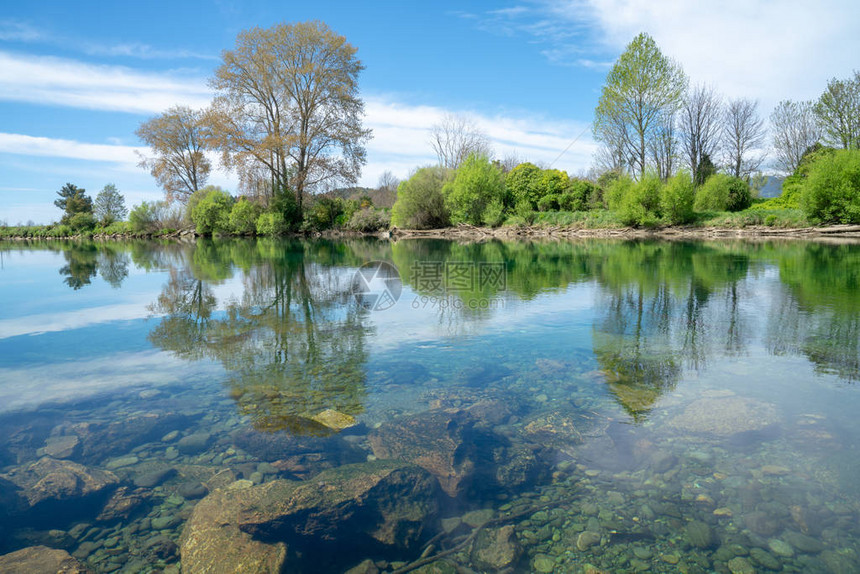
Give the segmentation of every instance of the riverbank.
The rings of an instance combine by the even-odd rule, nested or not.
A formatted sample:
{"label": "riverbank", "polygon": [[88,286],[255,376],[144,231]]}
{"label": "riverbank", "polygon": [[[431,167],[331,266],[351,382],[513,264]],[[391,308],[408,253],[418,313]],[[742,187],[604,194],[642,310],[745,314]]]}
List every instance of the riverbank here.
{"label": "riverbank", "polygon": [[[480,227],[463,224],[455,226],[437,229],[421,230],[393,228],[378,232],[364,232],[341,230],[328,230],[322,232],[287,234],[296,237],[324,237],[329,238],[372,237],[395,240],[407,238],[439,238],[472,240],[534,238],[606,238],[629,239],[769,239],[860,240],[860,225],[839,225],[815,227],[779,228],[760,225],[741,227],[693,226],[670,226],[655,228],[614,227],[598,228],[584,228],[580,226],[564,226],[528,225],[492,227]],[[200,236],[192,228],[166,233],[151,234],[133,233],[103,234],[81,234],[70,236],[21,235],[0,236],[0,241],[61,240],[79,240],[83,239],[114,240],[142,239],[193,240]]]}

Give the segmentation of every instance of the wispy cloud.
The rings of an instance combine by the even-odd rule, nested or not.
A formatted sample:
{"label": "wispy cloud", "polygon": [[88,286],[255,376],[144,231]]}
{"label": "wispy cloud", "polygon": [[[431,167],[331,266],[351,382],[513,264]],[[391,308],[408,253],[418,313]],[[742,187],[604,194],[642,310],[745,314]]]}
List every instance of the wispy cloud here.
{"label": "wispy cloud", "polygon": [[0,20],[0,41],[15,42],[32,42],[40,40],[45,37],[39,30],[24,22],[6,19],[7,20]]}
{"label": "wispy cloud", "polygon": [[111,111],[119,111],[145,114],[158,113],[173,105],[182,104],[198,107],[208,105],[209,92],[204,79],[176,73],[149,73],[122,66],[95,65],[71,59],[0,52],[0,96],[2,100]]}
{"label": "wispy cloud", "polygon": [[0,153],[33,156],[65,158],[135,165],[140,161],[135,152],[145,152],[147,148],[130,146],[86,143],[72,140],[30,136],[21,134],[0,133]]}
{"label": "wispy cloud", "polygon": [[146,60],[157,59],[183,59],[218,60],[218,55],[208,54],[185,49],[159,49],[147,44],[141,43],[101,44],[87,43],[82,45],[82,51],[88,55],[97,56],[120,57],[128,57]]}

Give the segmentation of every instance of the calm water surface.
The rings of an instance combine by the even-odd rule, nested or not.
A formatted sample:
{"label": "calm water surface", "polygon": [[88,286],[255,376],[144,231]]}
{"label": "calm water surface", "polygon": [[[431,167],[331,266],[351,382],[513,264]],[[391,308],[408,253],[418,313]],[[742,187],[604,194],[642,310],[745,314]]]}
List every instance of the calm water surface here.
{"label": "calm water surface", "polygon": [[[415,540],[367,545],[331,525],[289,539],[286,571],[343,572],[370,558],[364,570],[559,572],[854,572],[860,570],[860,422],[860,246],[805,243],[527,242],[464,244],[436,240],[252,241],[179,243],[2,243],[0,256],[0,554],[39,544],[66,550],[97,572],[178,572],[184,528],[207,493],[285,480],[312,484],[318,474],[379,459],[401,459],[424,467],[441,486]],[[377,260],[393,267],[363,266]]]}

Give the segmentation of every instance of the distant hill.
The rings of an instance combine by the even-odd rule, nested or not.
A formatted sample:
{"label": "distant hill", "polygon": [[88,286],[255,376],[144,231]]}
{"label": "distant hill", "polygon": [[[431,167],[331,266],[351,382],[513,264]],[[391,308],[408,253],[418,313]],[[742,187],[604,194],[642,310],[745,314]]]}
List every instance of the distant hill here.
{"label": "distant hill", "polygon": [[763,188],[761,189],[759,194],[761,198],[770,198],[779,197],[782,192],[782,186],[784,179],[783,177],[775,176],[769,176]]}
{"label": "distant hill", "polygon": [[384,189],[380,189],[360,187],[350,187],[348,188],[341,188],[320,194],[316,197],[325,197],[338,198],[346,200],[352,199],[359,200],[364,196],[368,196],[371,200],[374,206],[378,208],[388,208],[392,207],[396,198],[396,191]]}

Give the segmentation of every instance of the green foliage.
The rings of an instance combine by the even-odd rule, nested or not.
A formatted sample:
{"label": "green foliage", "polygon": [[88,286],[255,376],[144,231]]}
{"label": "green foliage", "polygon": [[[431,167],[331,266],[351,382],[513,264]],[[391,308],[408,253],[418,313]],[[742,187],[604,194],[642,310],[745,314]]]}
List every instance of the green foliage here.
{"label": "green foliage", "polygon": [[640,227],[649,227],[658,224],[661,215],[660,208],[662,183],[659,177],[653,174],[647,174],[638,182],[634,182],[627,176],[622,176],[612,183],[607,191],[607,199],[610,209],[614,211],[622,224]]}
{"label": "green foliage", "polygon": [[400,227],[414,229],[428,229],[444,227],[450,224],[450,217],[442,191],[443,187],[449,179],[449,171],[443,168],[436,166],[419,169],[408,179],[398,185],[397,198],[392,209],[392,223]]}
{"label": "green foliage", "polygon": [[603,197],[601,188],[590,181],[573,178],[569,180],[568,189],[559,196],[559,209],[569,211],[583,211],[591,209],[598,209],[603,207]]}
{"label": "green foliage", "polygon": [[559,202],[560,196],[556,194],[550,194],[542,197],[538,200],[537,205],[538,210],[542,212],[553,211],[559,211]]}
{"label": "green foliage", "polygon": [[696,192],[695,209],[699,211],[726,211],[737,212],[746,209],[752,205],[752,193],[748,184],[742,179],[725,174],[717,174],[710,177]]}
{"label": "green foliage", "polygon": [[261,212],[260,206],[254,202],[250,201],[245,198],[241,198],[234,203],[229,216],[229,225],[232,232],[241,235],[253,235],[256,231],[257,220]]}
{"label": "green foliage", "polygon": [[256,222],[256,231],[258,235],[274,236],[281,235],[289,231],[289,227],[285,221],[282,213],[269,211],[260,214]]}
{"label": "green foliage", "polygon": [[66,183],[57,194],[60,197],[53,202],[56,206],[65,212],[60,222],[65,224],[69,222],[73,216],[79,213],[87,213],[92,214],[93,210],[93,205],[92,198],[86,195],[85,189],[76,186],[70,183]]}
{"label": "green foliage", "polygon": [[814,160],[809,167],[807,178],[802,187],[801,198],[802,208],[811,221],[827,223],[860,223],[860,150],[840,150],[822,155]]}
{"label": "green foliage", "polygon": [[633,168],[640,178],[644,178],[646,170],[649,140],[662,120],[679,106],[687,85],[687,78],[679,65],[663,55],[656,43],[648,34],[640,33],[629,44],[608,73],[595,113],[594,132],[596,139],[613,148],[623,145],[630,149]]}
{"label": "green foliage", "polygon": [[703,153],[696,171],[696,177],[695,186],[702,186],[711,176],[717,173],[717,169],[709,154]]}
{"label": "green foliage", "polygon": [[230,217],[233,201],[232,197],[224,191],[218,190],[210,190],[203,198],[198,201],[191,211],[191,218],[196,227],[197,232],[202,235],[230,232]]}
{"label": "green foliage", "polygon": [[160,219],[160,215],[166,207],[165,202],[144,202],[132,208],[128,217],[130,227],[133,232],[140,233],[154,233],[160,229],[161,224]]}
{"label": "green foliage", "polygon": [[92,213],[86,212],[81,212],[71,215],[67,220],[67,224],[72,230],[79,231],[91,230],[95,225],[96,221]]}
{"label": "green foliage", "polygon": [[542,170],[534,164],[526,162],[518,165],[506,174],[505,181],[507,191],[511,198],[511,202],[515,205],[525,201],[531,205],[530,209],[534,209],[537,206],[537,202],[542,195],[540,188],[541,174]]}
{"label": "green foliage", "polygon": [[503,202],[497,199],[491,202],[486,208],[483,215],[483,224],[490,227],[499,227],[505,220],[505,207]]}
{"label": "green foliage", "polygon": [[347,224],[347,228],[354,231],[367,232],[374,232],[384,230],[389,228],[391,223],[391,216],[388,211],[371,207],[364,207],[354,212]]}
{"label": "green foliage", "polygon": [[443,188],[442,192],[453,223],[466,223],[480,226],[483,222],[485,209],[493,202],[503,202],[505,197],[505,180],[504,175],[499,168],[493,165],[486,156],[470,155],[460,166],[453,180],[447,183]]}
{"label": "green foliage", "polygon": [[317,199],[305,215],[305,228],[319,231],[339,227],[344,227],[348,223],[352,216],[359,208],[360,203],[356,200],[347,200],[337,197],[326,197],[324,196]]}
{"label": "green foliage", "polygon": [[125,205],[124,197],[120,194],[115,185],[109,183],[97,194],[94,204],[94,214],[101,225],[106,226],[115,221],[121,221],[127,216],[128,211]]}
{"label": "green foliage", "polygon": [[688,172],[682,171],[673,177],[662,187],[660,199],[661,210],[665,219],[672,224],[685,224],[694,220],[694,211],[695,187]]}
{"label": "green foliage", "polygon": [[516,224],[521,224],[528,225],[532,224],[536,216],[533,208],[529,200],[523,199],[516,203],[514,210],[514,215],[519,220]]}

